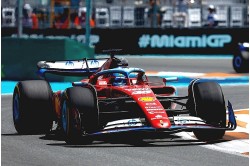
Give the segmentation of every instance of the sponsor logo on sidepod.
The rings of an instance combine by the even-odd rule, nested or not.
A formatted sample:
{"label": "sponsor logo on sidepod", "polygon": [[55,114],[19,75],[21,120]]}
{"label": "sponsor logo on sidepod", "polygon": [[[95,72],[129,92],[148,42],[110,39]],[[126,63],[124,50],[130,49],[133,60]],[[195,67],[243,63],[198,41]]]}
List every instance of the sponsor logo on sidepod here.
{"label": "sponsor logo on sidepod", "polygon": [[151,102],[155,101],[155,97],[141,97],[137,100],[144,102]]}

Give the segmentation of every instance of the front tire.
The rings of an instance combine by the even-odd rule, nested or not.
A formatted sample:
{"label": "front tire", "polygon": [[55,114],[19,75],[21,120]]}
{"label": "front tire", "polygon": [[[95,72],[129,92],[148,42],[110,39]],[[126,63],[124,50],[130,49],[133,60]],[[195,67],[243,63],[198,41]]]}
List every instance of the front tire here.
{"label": "front tire", "polygon": [[47,81],[41,80],[33,80],[29,81],[24,81],[18,82],[14,89],[13,98],[13,119],[15,128],[18,134],[41,134],[49,132],[51,128],[53,120],[52,91],[50,86]]}
{"label": "front tire", "polygon": [[[190,110],[190,114],[193,116],[197,116],[206,121],[206,123],[215,126],[219,128],[224,128],[226,125],[226,110],[223,92],[219,84],[215,82],[203,82],[193,81],[189,87],[189,98],[187,102],[188,108]],[[198,129],[193,131],[194,134],[199,140],[204,141],[208,141],[217,140],[221,139],[224,135],[225,134],[225,130],[221,129]]]}
{"label": "front tire", "polygon": [[65,138],[66,143],[69,144],[88,144],[92,142],[92,140],[88,137],[87,136],[83,137],[83,136],[93,132],[97,131],[98,127],[99,118],[99,114],[97,106],[97,100],[96,96],[94,92],[88,88],[80,87],[74,87],[72,88],[68,88],[64,93],[62,99],[61,113],[62,127]]}

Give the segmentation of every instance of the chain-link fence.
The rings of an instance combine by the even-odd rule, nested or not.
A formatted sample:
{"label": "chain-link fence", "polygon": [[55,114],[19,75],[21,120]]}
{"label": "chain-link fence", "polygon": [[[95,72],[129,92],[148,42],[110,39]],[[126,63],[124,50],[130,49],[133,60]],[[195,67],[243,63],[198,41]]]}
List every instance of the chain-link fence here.
{"label": "chain-link fence", "polygon": [[[249,15],[248,0],[184,0],[92,0],[91,2],[90,17],[90,26],[100,28],[131,28],[142,27],[165,28],[192,28],[203,27],[207,25],[209,13],[208,7],[212,4],[214,5],[214,10],[218,23],[217,27],[249,27]],[[23,0],[23,26],[35,29],[54,28],[60,29],[75,28],[80,29],[86,27],[86,0]],[[17,4],[17,0],[2,0],[1,13],[2,27],[17,27],[18,9]]]}

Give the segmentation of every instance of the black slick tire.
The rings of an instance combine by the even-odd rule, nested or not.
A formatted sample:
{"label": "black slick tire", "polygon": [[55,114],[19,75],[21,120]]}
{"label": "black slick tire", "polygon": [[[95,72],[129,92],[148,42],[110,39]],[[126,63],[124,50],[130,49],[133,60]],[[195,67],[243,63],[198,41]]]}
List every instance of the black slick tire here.
{"label": "black slick tire", "polygon": [[12,106],[13,110],[13,119],[15,128],[18,134],[43,134],[49,132],[52,126],[53,120],[53,114],[52,97],[53,93],[50,86],[47,81],[41,80],[30,80],[28,81],[24,81],[18,82],[14,89]]}
{"label": "black slick tire", "polygon": [[62,117],[61,118],[62,122],[61,122],[64,135],[66,143],[69,144],[90,144],[93,140],[89,137],[85,135],[95,132],[98,128],[99,114],[97,104],[97,99],[95,94],[91,89],[82,87],[73,87],[65,90],[62,97],[61,108],[61,113]]}
{"label": "black slick tire", "polygon": [[245,73],[249,72],[249,68],[248,63],[249,65],[248,59],[244,59],[242,55],[239,53],[237,55],[236,53],[233,57],[233,66],[234,70],[238,73]]}
{"label": "black slick tire", "polygon": [[[219,128],[225,128],[226,124],[226,110],[224,96],[221,88],[219,84],[215,82],[199,82],[193,81],[189,87],[188,92],[189,90],[189,98],[187,102],[187,106],[190,111],[191,116],[196,116],[206,121],[206,123],[215,126]],[[194,134],[199,140],[204,141],[212,141],[221,139],[224,135],[225,134],[225,130],[221,129],[198,129],[193,131]]]}

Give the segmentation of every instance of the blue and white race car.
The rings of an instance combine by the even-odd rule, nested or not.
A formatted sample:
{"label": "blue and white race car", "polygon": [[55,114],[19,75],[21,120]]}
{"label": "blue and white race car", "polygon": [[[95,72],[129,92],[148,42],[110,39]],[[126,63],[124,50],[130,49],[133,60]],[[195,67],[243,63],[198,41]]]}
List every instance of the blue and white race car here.
{"label": "blue and white race car", "polygon": [[249,43],[245,42],[243,43],[238,43],[238,46],[234,52],[233,62],[233,66],[234,70],[238,73],[245,73],[249,72]]}

